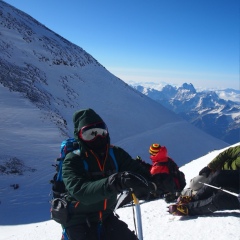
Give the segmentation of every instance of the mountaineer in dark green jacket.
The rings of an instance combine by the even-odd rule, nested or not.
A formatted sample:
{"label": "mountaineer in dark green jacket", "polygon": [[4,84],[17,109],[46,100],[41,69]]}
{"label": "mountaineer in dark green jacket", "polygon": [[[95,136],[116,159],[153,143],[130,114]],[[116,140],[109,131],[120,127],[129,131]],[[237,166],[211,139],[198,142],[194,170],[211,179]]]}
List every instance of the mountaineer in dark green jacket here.
{"label": "mountaineer in dark green jacket", "polygon": [[230,147],[219,154],[206,166],[200,170],[199,175],[190,180],[189,188],[182,191],[182,195],[189,195],[196,194],[196,193],[202,186],[201,182],[208,183],[209,179],[209,176],[219,170],[240,170],[240,145],[236,145],[238,146]]}
{"label": "mountaineer in dark green jacket", "polygon": [[212,173],[216,172],[218,170],[240,170],[240,145],[236,145],[238,146],[231,147],[227,149],[219,154],[205,167],[199,172],[199,175],[204,175],[207,177]]}
{"label": "mountaineer in dark green jacket", "polygon": [[207,185],[203,185],[202,182],[207,183],[216,187],[219,187],[238,194],[240,193],[240,145],[229,148],[218,155],[205,167],[199,172],[199,176],[197,176],[191,180],[190,185],[190,190],[194,190],[196,192],[193,194],[188,194],[187,188],[178,199],[177,204],[169,205],[169,212],[174,215],[184,216],[185,215],[193,215],[210,214],[216,211],[221,210],[234,210],[240,208],[239,202],[236,196],[226,193],[218,189],[212,188]]}
{"label": "mountaineer in dark green jacket", "polygon": [[240,169],[240,145],[237,145],[237,146],[229,148],[218,155],[208,164],[208,168],[209,168],[214,171],[219,170],[236,170]]}
{"label": "mountaineer in dark green jacket", "polygon": [[[169,213],[180,216],[193,215],[202,215],[211,214],[216,211],[231,210],[240,210],[240,203],[238,199],[240,192],[240,170],[218,170],[209,176],[208,184],[212,186],[204,185],[199,189],[195,195],[191,196],[180,196],[177,203],[169,206]],[[229,191],[236,194],[236,196],[224,191],[220,191],[222,189]]]}
{"label": "mountaineer in dark green jacket", "polygon": [[71,204],[73,213],[71,218],[65,227],[69,240],[98,240],[102,239],[117,240],[127,239],[125,240],[137,239],[136,234],[128,229],[127,225],[116,217],[113,213],[117,200],[117,195],[123,191],[128,189],[132,189],[138,197],[146,196],[151,193],[154,193],[157,189],[156,184],[151,181],[150,173],[136,161],[131,158],[129,154],[119,147],[110,145],[110,139],[108,130],[106,125],[102,119],[96,112],[91,109],[85,109],[76,112],[73,116],[74,128],[74,135],[80,144],[80,149],[68,154],[64,161],[62,171],[63,178],[68,194],[68,200]]}
{"label": "mountaineer in dark green jacket", "polygon": [[182,194],[178,199],[177,203],[169,206],[169,212],[172,214],[181,216],[186,215],[193,215],[210,214],[216,211],[223,210],[230,210],[239,209],[240,204],[236,197],[234,196],[203,184],[201,183],[205,183],[231,191],[239,194],[240,190],[240,145],[236,145],[238,146],[230,147],[216,156],[210,163],[199,172],[199,175],[190,180],[190,188],[182,190]]}

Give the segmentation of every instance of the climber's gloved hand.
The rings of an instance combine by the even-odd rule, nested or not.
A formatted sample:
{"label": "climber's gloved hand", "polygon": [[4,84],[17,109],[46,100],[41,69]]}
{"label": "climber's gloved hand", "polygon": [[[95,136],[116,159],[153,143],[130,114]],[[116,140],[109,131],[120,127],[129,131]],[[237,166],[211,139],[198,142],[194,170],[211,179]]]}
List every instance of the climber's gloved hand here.
{"label": "climber's gloved hand", "polygon": [[176,193],[166,193],[168,194],[164,194],[164,199],[166,203],[168,203],[176,201],[177,198]]}
{"label": "climber's gloved hand", "polygon": [[133,191],[136,195],[137,197],[145,195],[147,196],[147,195],[156,191],[157,189],[155,183],[148,181],[142,176],[139,174],[131,172],[126,171],[124,172],[116,173],[108,177],[107,184],[107,188],[111,190],[112,191],[119,193],[123,192],[125,190],[129,190]]}
{"label": "climber's gloved hand", "polygon": [[200,169],[199,175],[200,175],[204,176],[204,174],[206,178],[209,176],[212,171],[207,165],[206,167],[204,167],[201,171]]}

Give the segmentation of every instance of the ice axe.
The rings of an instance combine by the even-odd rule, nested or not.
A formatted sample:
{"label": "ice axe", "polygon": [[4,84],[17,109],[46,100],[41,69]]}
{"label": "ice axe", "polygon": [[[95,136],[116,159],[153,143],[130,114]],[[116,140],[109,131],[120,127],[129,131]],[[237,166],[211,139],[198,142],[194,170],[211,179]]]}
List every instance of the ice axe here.
{"label": "ice axe", "polygon": [[131,191],[133,201],[135,206],[135,212],[137,220],[137,235],[139,240],[143,240],[142,222],[141,215],[141,211],[139,201],[135,194],[132,192]]}
{"label": "ice axe", "polygon": [[[115,211],[116,211],[124,200],[131,194],[132,200],[134,204],[133,213],[135,229],[137,233],[137,236],[139,240],[143,240],[143,236],[142,225],[141,211],[139,201],[138,199],[132,190],[133,189],[131,189],[123,192],[118,199],[118,201],[114,210]],[[136,228],[136,224],[135,217],[137,221],[137,226]],[[135,212],[134,210],[135,207]]]}

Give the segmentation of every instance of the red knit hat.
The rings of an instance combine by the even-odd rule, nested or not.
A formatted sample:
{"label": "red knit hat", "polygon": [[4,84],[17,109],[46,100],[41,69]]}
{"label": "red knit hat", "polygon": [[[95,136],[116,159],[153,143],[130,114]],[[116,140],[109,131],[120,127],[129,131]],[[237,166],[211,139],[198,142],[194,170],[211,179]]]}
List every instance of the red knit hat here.
{"label": "red knit hat", "polygon": [[157,143],[155,143],[151,145],[149,149],[149,153],[154,156],[158,153],[161,147],[161,145]]}

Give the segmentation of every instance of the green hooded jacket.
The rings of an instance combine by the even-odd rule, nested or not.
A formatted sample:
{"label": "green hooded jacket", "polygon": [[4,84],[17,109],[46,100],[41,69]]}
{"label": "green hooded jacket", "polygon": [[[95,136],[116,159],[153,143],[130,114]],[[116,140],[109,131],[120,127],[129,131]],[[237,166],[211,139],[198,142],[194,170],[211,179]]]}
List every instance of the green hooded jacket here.
{"label": "green hooded jacket", "polygon": [[[102,162],[94,152],[87,148],[82,140],[78,138],[78,133],[81,128],[90,124],[103,121],[100,116],[95,113],[92,109],[86,109],[77,112],[73,115],[74,129],[74,136],[79,141],[80,147],[80,154],[76,154],[76,152],[68,153],[64,161],[62,171],[63,178],[68,194],[68,199],[71,203],[72,217],[65,227],[88,222],[98,222],[100,218],[105,219],[108,215],[112,213],[117,201],[117,192],[110,191],[107,186],[108,178],[107,172],[113,171],[113,161],[109,153]],[[121,148],[108,144],[108,148],[112,148],[118,167],[118,172],[131,171],[140,174],[150,181],[151,176],[150,173],[136,161],[133,160],[128,153]],[[100,173],[102,171],[102,175],[94,175],[90,173]],[[89,170],[86,170],[86,167],[84,162],[86,162]]]}
{"label": "green hooded jacket", "polygon": [[239,170],[240,168],[240,145],[238,145],[234,147],[231,147],[221,153],[212,160],[208,165],[209,168],[215,171],[218,170],[222,169],[223,170]]}

